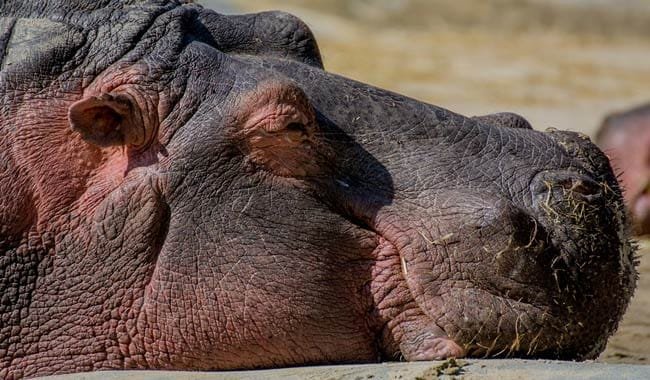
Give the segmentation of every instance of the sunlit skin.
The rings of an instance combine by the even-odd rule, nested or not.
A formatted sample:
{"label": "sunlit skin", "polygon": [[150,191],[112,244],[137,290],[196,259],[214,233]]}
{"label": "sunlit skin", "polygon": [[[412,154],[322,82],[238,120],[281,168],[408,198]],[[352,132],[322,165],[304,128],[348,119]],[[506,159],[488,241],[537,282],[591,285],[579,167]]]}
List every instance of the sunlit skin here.
{"label": "sunlit skin", "polygon": [[523,117],[510,113],[470,117],[326,72],[310,29],[296,17],[280,12],[224,16],[196,5],[168,1],[0,1],[0,46],[5,46],[0,85],[0,379],[110,369],[227,370],[336,363],[444,359],[452,357],[520,357],[582,360],[596,358],[617,326],[635,289],[636,274],[621,192],[606,157],[585,135],[560,131],[535,131]]}

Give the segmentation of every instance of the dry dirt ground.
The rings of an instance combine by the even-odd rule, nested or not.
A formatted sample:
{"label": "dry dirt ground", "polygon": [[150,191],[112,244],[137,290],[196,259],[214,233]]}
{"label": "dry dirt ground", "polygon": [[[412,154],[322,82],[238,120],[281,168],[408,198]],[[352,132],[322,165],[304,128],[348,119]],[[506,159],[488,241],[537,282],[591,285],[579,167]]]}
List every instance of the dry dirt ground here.
{"label": "dry dirt ground", "polygon": [[208,372],[162,371],[110,371],[54,376],[41,379],[46,380],[225,380],[353,380],[451,380],[455,379],[472,380],[515,380],[530,379],[541,380],[574,379],[606,380],[619,379],[650,379],[650,366],[591,363],[561,362],[542,360],[521,360],[517,359],[497,360],[472,360],[464,361],[451,359],[446,361],[400,363],[396,362],[373,364],[322,366],[312,366],[264,370]]}
{"label": "dry dirt ground", "polygon": [[[468,115],[474,115],[508,110],[523,114],[538,130],[550,127],[580,131],[592,135],[603,117],[608,113],[650,100],[650,1],[642,0],[381,0],[260,0],[254,1],[236,0],[231,3],[232,10],[251,11],[282,9],[300,16],[313,30],[319,43],[326,67],[330,71],[408,95]],[[650,363],[650,242],[645,242],[640,251],[640,281],[636,294],[619,330],[599,360],[607,362]]]}

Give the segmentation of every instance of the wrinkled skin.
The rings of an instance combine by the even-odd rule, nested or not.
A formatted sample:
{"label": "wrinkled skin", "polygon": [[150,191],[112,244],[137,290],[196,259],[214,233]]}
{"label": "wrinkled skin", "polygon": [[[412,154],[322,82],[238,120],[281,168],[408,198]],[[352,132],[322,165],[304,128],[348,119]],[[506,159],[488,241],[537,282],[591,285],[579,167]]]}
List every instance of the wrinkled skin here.
{"label": "wrinkled skin", "polygon": [[604,120],[597,134],[597,143],[610,158],[615,172],[622,185],[625,201],[631,214],[634,230],[637,235],[650,235],[650,103],[623,112],[610,115]]}
{"label": "wrinkled skin", "polygon": [[620,191],[605,156],[583,136],[567,132],[537,132],[516,114],[501,114],[472,118],[324,72],[315,40],[302,21],[281,12],[225,17],[192,4],[103,1],[97,2],[4,2],[1,9],[2,46],[0,160],[0,377],[7,378],[114,368],[225,369],[404,359],[421,360],[458,356],[539,357],[582,360],[597,356],[618,324],[635,287],[635,272]]}

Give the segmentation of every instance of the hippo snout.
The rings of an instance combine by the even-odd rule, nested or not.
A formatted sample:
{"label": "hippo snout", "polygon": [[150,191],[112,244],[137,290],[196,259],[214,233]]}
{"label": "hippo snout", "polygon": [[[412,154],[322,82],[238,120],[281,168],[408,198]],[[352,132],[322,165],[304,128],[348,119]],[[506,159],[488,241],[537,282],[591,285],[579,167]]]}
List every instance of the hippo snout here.
{"label": "hippo snout", "polygon": [[[399,351],[409,360],[448,357],[456,346],[467,356],[503,356],[587,359],[597,356],[616,327],[611,315],[622,315],[635,281],[630,245],[625,238],[626,217],[619,188],[605,155],[583,134],[550,130],[546,133],[492,122],[476,126],[476,130],[491,128],[488,135],[463,135],[475,145],[460,144],[461,159],[457,171],[444,171],[447,185],[453,179],[455,187],[438,186],[432,180],[429,187],[437,190],[414,192],[402,184],[412,184],[415,189],[424,188],[422,184],[435,176],[425,176],[427,168],[437,175],[438,161],[428,167],[418,162],[405,160],[401,164],[404,172],[413,167],[418,167],[418,182],[393,176],[396,185],[393,199],[381,207],[370,225],[393,246],[376,251],[381,259],[398,256],[394,261],[417,306],[392,327],[392,335],[400,342]],[[495,143],[508,139],[517,149],[489,150]],[[476,154],[480,166],[463,166],[469,151]],[[467,182],[467,178],[477,179],[483,173],[481,188]],[[500,178],[486,165],[497,162]],[[535,142],[526,152],[521,147],[522,141]],[[513,156],[525,160],[528,165],[515,164]],[[392,166],[391,173],[400,172]],[[448,154],[458,152],[449,148]]]}

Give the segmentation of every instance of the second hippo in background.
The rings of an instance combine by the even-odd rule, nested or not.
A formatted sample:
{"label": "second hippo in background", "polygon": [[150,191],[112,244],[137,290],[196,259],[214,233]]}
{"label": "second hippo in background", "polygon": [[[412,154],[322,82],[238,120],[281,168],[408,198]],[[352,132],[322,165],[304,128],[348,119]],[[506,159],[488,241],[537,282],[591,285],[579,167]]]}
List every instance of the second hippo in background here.
{"label": "second hippo in background", "polygon": [[619,180],[623,184],[625,201],[632,215],[634,232],[638,235],[650,235],[650,103],[647,104],[607,116],[604,120],[596,136],[597,143],[608,155]]}

